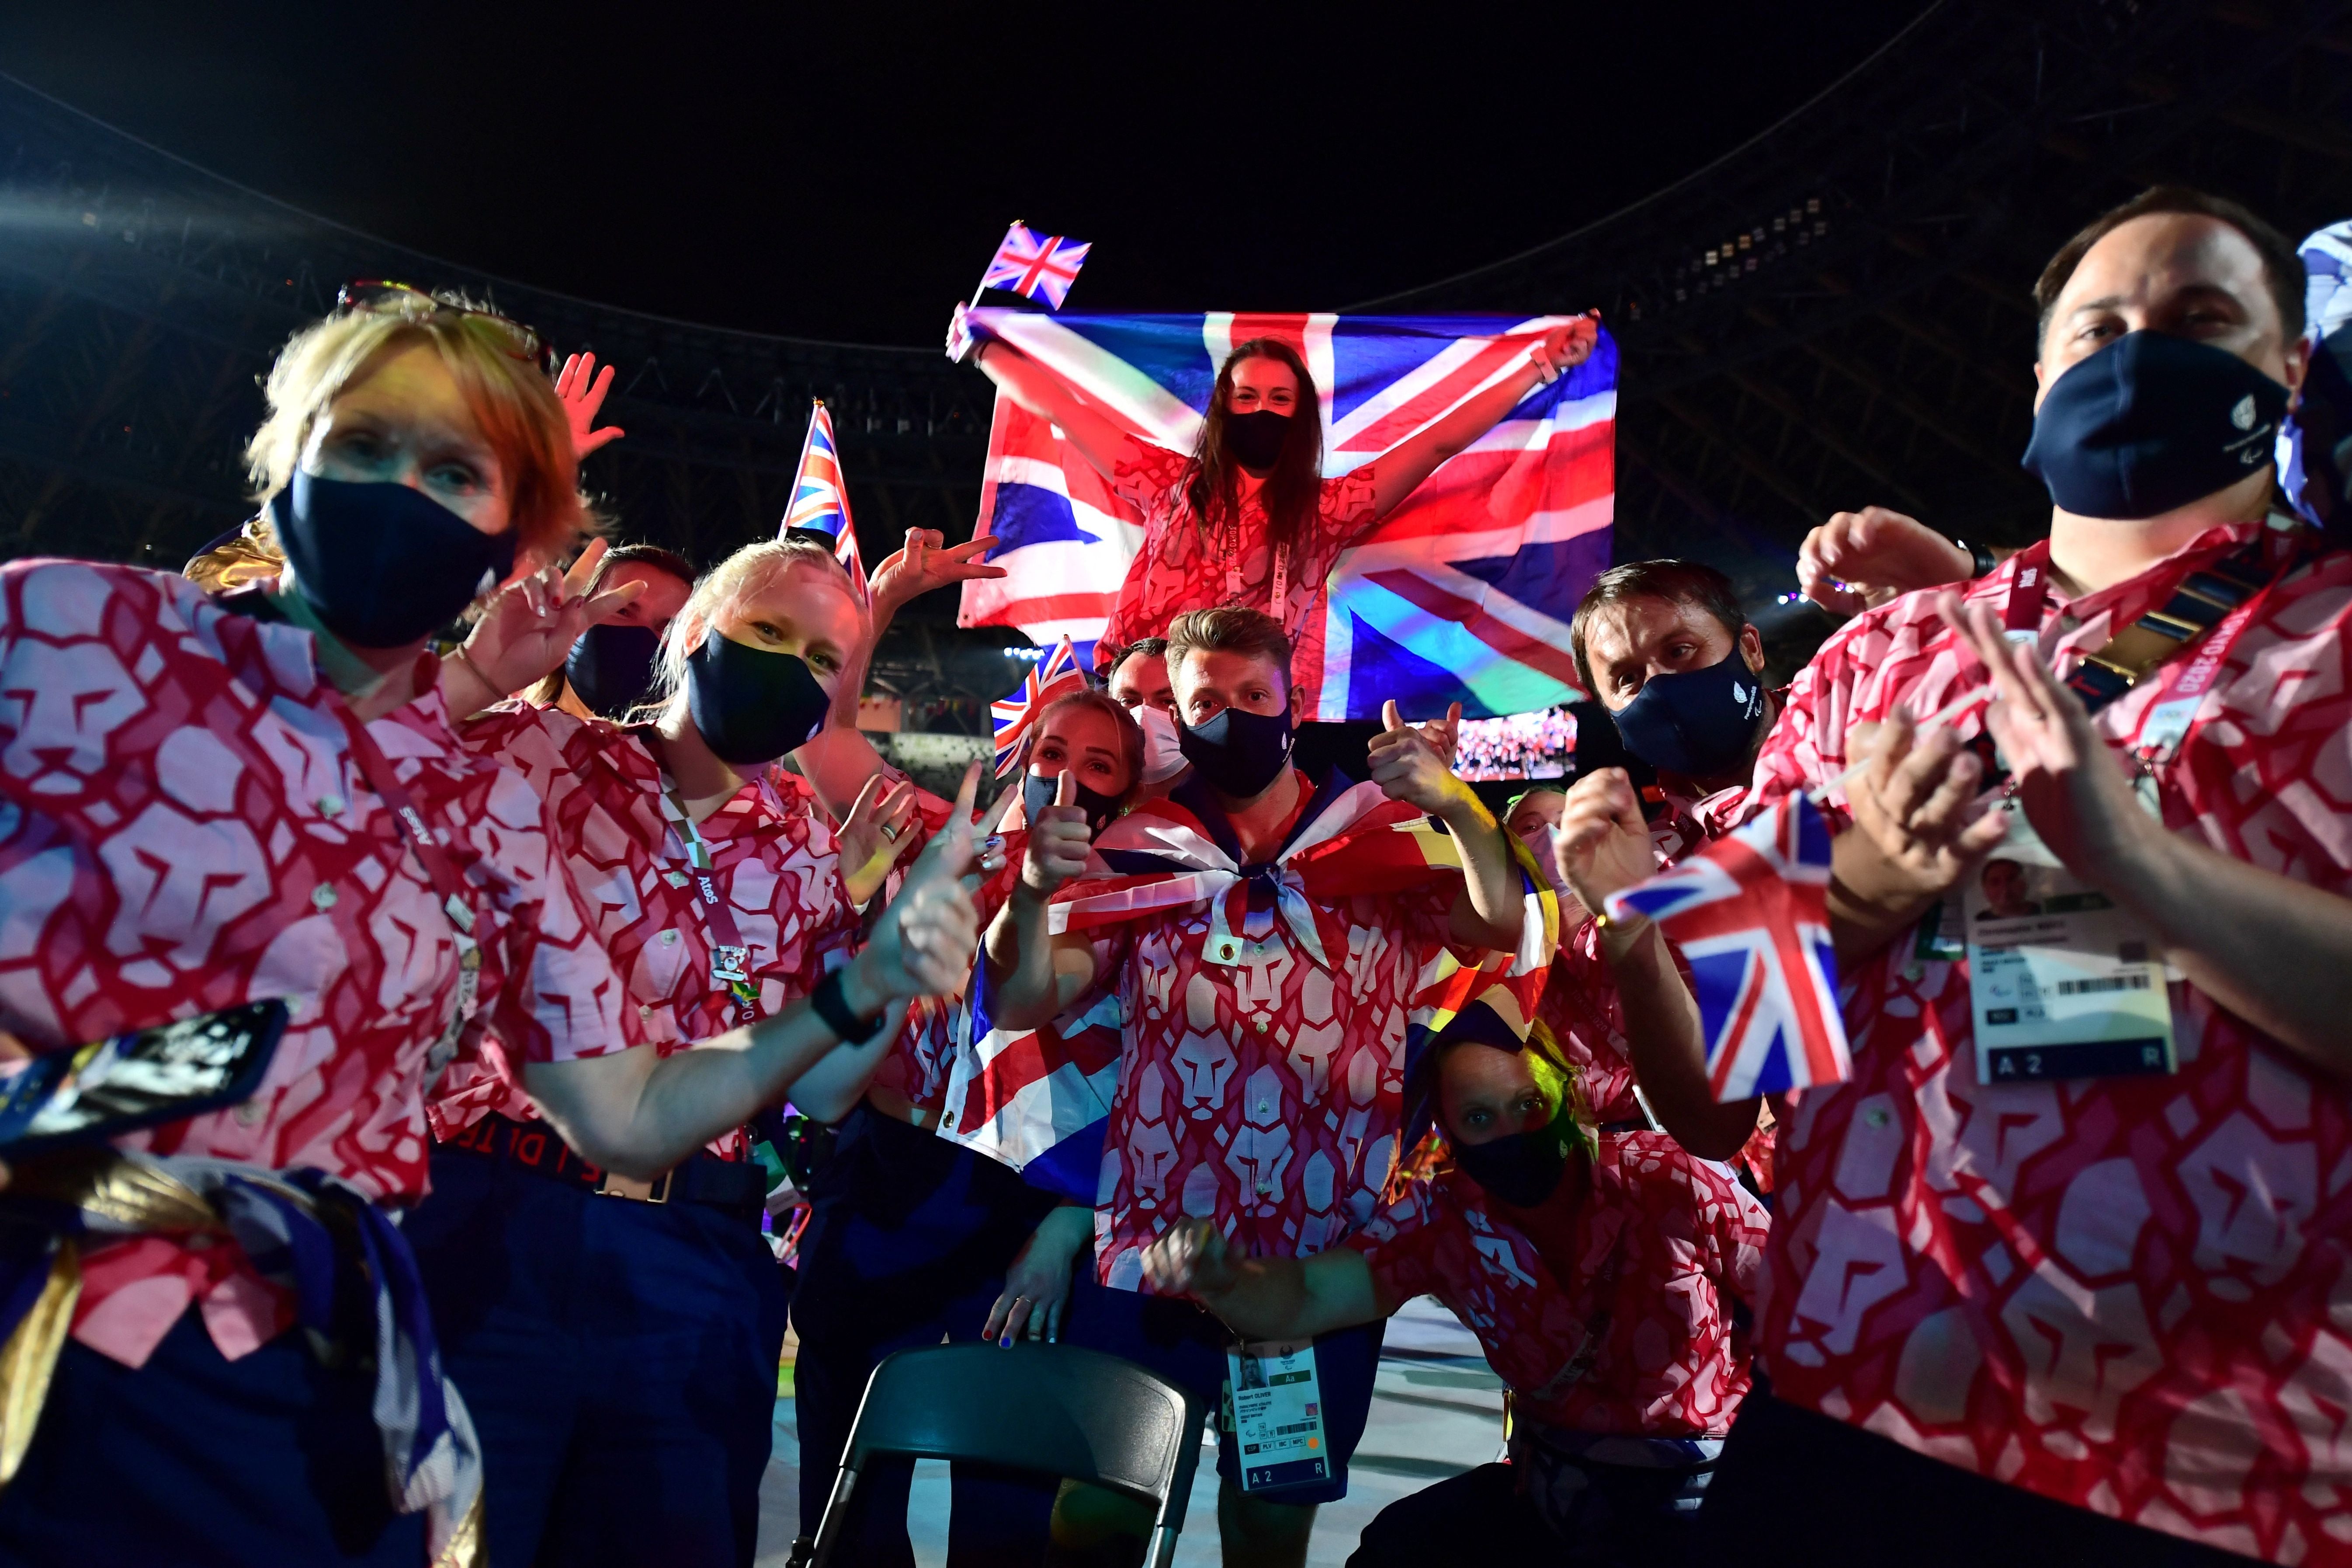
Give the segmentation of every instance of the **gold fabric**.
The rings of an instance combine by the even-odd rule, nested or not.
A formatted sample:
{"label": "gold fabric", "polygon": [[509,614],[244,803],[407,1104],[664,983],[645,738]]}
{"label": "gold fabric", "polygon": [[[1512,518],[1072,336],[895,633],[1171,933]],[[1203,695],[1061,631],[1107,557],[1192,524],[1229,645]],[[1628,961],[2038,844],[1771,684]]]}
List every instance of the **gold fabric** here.
{"label": "gold fabric", "polygon": [[433,1568],[485,1568],[488,1557],[484,1528],[484,1495],[478,1491],[464,1518],[459,1521],[441,1552],[435,1560]]}
{"label": "gold fabric", "polygon": [[59,1241],[47,1279],[36,1303],[0,1348],[0,1488],[13,1481],[33,1438],[57,1363],[68,1335],[83,1283],[77,1245],[69,1238]]}

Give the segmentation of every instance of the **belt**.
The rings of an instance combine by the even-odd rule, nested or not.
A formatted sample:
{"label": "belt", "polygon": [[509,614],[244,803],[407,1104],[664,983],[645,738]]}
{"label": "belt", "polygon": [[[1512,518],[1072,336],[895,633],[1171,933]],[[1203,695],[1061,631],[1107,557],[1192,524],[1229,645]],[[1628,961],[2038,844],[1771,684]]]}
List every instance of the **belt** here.
{"label": "belt", "polygon": [[586,1161],[545,1123],[520,1121],[493,1111],[437,1144],[441,1148],[504,1163],[592,1194],[656,1205],[676,1201],[697,1203],[735,1213],[755,1222],[765,1207],[765,1171],[756,1161],[730,1162],[703,1152],[648,1182],[605,1171]]}

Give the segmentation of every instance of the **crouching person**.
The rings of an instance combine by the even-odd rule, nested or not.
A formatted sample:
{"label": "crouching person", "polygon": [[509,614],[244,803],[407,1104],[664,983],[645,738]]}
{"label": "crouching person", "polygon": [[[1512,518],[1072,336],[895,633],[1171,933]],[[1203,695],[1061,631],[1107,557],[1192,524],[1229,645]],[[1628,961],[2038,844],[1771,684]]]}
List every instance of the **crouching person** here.
{"label": "crouching person", "polygon": [[1191,1295],[1247,1341],[1296,1339],[1389,1316],[1418,1294],[1433,1294],[1478,1333],[1493,1367],[1517,1394],[1508,1463],[1484,1466],[1389,1506],[1366,1529],[1349,1568],[1438,1568],[1517,1559],[1594,1564],[1676,1564],[1720,1442],[1749,1385],[1749,1355],[1729,1298],[1747,1295],[1759,1268],[1769,1217],[1723,1165],[1692,1157],[1665,1134],[1592,1134],[1572,1114],[1571,1076],[1541,1033],[1522,1051],[1467,1039],[1459,1026],[1434,1040],[1410,1077],[1408,1099],[1432,1108],[1453,1154],[1452,1166],[1408,1183],[1346,1244],[1311,1258],[1240,1257],[1212,1223],[1193,1219],[1170,1231],[1144,1255],[1145,1274],[1157,1292]]}

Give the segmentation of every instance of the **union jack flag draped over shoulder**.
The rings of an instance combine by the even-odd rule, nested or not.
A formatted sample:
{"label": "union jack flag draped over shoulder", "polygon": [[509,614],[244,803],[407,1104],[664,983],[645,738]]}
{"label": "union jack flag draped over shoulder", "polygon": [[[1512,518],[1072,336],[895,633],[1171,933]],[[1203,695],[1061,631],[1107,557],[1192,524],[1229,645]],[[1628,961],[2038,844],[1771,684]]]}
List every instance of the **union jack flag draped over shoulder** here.
{"label": "union jack flag draped over shoulder", "polygon": [[1850,1049],[1836,994],[1837,975],[1826,910],[1832,837],[1816,805],[1799,794],[1672,868],[1604,900],[1612,919],[1647,914],[1688,965],[1700,1016],[1709,1083],[1718,1102],[1844,1080],[1852,1074]]}
{"label": "union jack flag draped over shoulder", "polygon": [[1050,309],[1059,310],[1090,249],[1090,243],[1056,236],[1039,236],[1017,220],[1012,224],[982,276],[980,289],[1003,289],[1029,298],[1042,298]]}
{"label": "union jack flag draped over shoulder", "polygon": [[[1610,559],[1618,349],[1604,329],[1590,359],[1549,385],[1539,384],[1486,437],[1444,464],[1359,545],[1340,555],[1328,581],[1320,654],[1304,647],[1292,675],[1300,719],[1376,719],[1391,696],[1408,712],[1437,713],[1457,700],[1472,718],[1530,711],[1577,697],[1567,628],[1576,602]],[[1235,343],[1264,335],[1290,342],[1311,369],[1320,395],[1327,479],[1372,461],[1525,362],[1529,345],[1568,317],[1060,314],[984,307],[967,313],[971,334],[1011,342],[1134,436],[1178,452],[1193,450],[1221,363]],[[981,504],[982,529],[1003,541],[988,557],[1009,575],[964,584],[961,624],[1018,626],[1034,638],[1097,639],[1143,539],[1142,518],[1055,431],[998,395]]]}
{"label": "union jack flag draped over shoulder", "polygon": [[1021,684],[1013,693],[992,703],[997,777],[1003,777],[1020,763],[1035,718],[1044,706],[1069,693],[1085,689],[1087,684],[1071,641],[1066,636],[1039,663],[1025,674]]}
{"label": "union jack flag draped over shoulder", "polygon": [[836,555],[863,600],[868,587],[846,497],[845,484],[829,412],[821,399],[814,402],[791,500],[778,534],[781,540],[797,529],[833,536]]}

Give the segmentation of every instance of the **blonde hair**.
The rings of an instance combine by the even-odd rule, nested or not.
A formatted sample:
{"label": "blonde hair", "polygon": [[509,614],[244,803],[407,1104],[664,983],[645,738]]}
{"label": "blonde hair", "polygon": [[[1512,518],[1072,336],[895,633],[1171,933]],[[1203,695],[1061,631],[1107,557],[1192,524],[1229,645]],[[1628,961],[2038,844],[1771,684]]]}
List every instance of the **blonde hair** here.
{"label": "blonde hair", "polygon": [[1106,692],[1090,689],[1067,693],[1046,703],[1033,723],[1031,746],[1034,751],[1034,737],[1043,735],[1048,717],[1064,708],[1083,708],[1102,714],[1112,721],[1118,737],[1128,782],[1118,801],[1122,807],[1131,803],[1142,784],[1145,762],[1145,742],[1140,727],[1129,711]]}
{"label": "blonde hair", "polygon": [[422,342],[432,344],[453,378],[510,486],[509,513],[520,561],[541,564],[554,560],[598,521],[577,489],[578,465],[565,413],[549,380],[533,361],[517,356],[514,341],[495,322],[460,313],[453,309],[414,312],[354,310],[332,315],[297,332],[279,353],[265,383],[268,414],[245,452],[255,500],[265,509],[258,533],[269,544],[267,504],[288,486],[319,417],[379,356]]}
{"label": "blonde hair", "polygon": [[796,566],[820,571],[857,608],[861,632],[869,625],[866,608],[858,603],[846,574],[828,547],[809,541],[788,538],[754,542],[733,552],[696,583],[685,605],[667,627],[658,658],[656,702],[666,702],[686,686],[689,657],[719,621]]}

